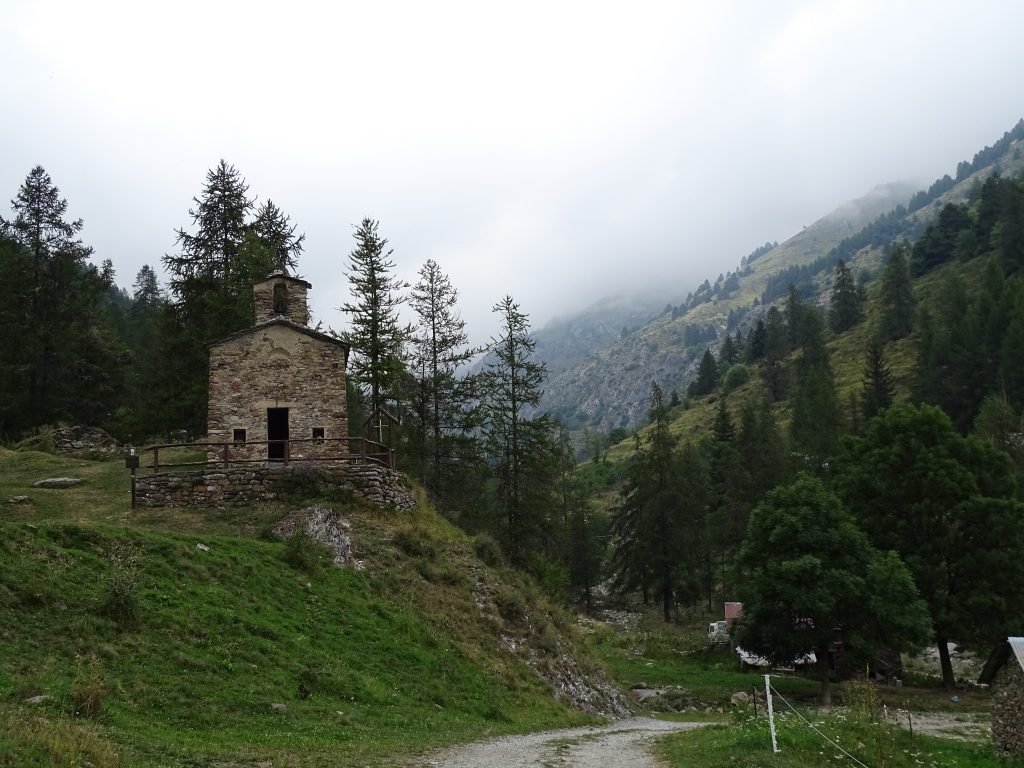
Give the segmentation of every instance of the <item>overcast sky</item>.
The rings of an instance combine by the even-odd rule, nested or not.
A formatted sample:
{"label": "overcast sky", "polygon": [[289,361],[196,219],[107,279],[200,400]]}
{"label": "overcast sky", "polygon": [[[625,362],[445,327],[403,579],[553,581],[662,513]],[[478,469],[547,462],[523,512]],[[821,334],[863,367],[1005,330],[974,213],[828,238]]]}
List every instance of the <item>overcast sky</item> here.
{"label": "overcast sky", "polygon": [[401,275],[410,281],[427,257],[436,260],[461,292],[460,307],[478,341],[495,331],[489,307],[509,292],[537,326],[609,293],[650,283],[677,285],[682,296],[704,277],[716,277],[765,240],[783,240],[833,208],[887,180],[930,182],[999,137],[1024,115],[1019,76],[1024,69],[1024,2],[863,1],[845,2],[480,2],[288,2],[4,0],[0,61],[4,77],[0,130],[0,216],[33,165],[42,164],[70,203],[70,216],[84,218],[83,240],[115,265],[120,285],[130,286],[139,268],[174,250],[174,228],[192,225],[187,212],[209,169],[223,157],[245,176],[253,195],[276,202],[308,236],[299,272],[313,283],[314,312],[339,330],[346,320],[332,309],[348,299],[345,268],[354,225],[366,215],[379,220]]}

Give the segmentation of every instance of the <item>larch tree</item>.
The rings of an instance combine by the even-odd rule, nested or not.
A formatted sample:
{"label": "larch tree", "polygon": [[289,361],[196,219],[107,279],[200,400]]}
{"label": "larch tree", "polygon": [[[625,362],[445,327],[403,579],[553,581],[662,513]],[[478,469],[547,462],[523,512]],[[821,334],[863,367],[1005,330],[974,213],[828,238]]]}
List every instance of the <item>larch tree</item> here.
{"label": "larch tree", "polygon": [[405,300],[401,293],[408,285],[392,274],[395,265],[391,258],[393,250],[387,248],[388,241],[379,235],[377,221],[365,217],[353,233],[357,245],[349,255],[348,277],[351,299],[339,309],[350,316],[350,327],[343,337],[356,353],[350,364],[352,379],[368,393],[371,414],[383,408],[387,400],[398,400],[402,376],[405,372],[404,349],[410,330],[399,322],[398,308]]}
{"label": "larch tree", "polygon": [[420,458],[427,487],[436,494],[441,492],[445,463],[452,460],[456,440],[465,434],[470,424],[470,407],[475,388],[473,378],[460,376],[459,369],[479,351],[469,346],[465,323],[457,309],[458,292],[436,262],[429,260],[419,269],[419,279],[411,288],[409,303],[418,318],[411,339],[411,371],[416,380],[416,412],[421,437]]}
{"label": "larch tree", "polygon": [[538,406],[547,372],[544,363],[533,359],[536,343],[530,334],[529,318],[511,296],[506,296],[491,309],[499,318],[499,333],[490,343],[491,355],[481,375],[481,433],[495,469],[499,495],[499,505],[505,516],[509,550],[514,561],[523,562],[528,541],[537,534],[542,511],[531,504],[530,491],[536,490],[535,480],[546,471],[542,464],[550,453],[550,428],[546,413],[530,417],[527,413]]}

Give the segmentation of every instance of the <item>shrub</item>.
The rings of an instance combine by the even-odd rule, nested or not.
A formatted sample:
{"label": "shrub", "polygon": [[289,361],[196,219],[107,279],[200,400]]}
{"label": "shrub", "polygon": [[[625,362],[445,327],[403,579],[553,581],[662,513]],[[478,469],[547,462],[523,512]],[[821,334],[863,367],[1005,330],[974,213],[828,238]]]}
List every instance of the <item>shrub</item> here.
{"label": "shrub", "polygon": [[738,363],[729,368],[726,372],[723,378],[723,386],[726,392],[730,392],[746,383],[749,379],[749,370],[744,364]]}
{"label": "shrub", "polygon": [[407,555],[414,557],[423,557],[429,559],[433,559],[437,556],[439,548],[436,542],[432,540],[427,532],[419,527],[412,529],[401,529],[394,536],[392,540],[396,547]]}
{"label": "shrub", "polygon": [[504,620],[510,623],[518,623],[525,619],[527,614],[527,605],[524,596],[513,589],[506,587],[499,587],[494,596],[494,601],[499,613]]}
{"label": "shrub", "polygon": [[496,567],[504,563],[504,558],[502,549],[496,540],[491,536],[485,533],[480,533],[475,537],[473,542],[474,550],[478,558],[486,564],[492,567]]}
{"label": "shrub", "polygon": [[103,597],[100,606],[100,613],[114,620],[120,628],[125,629],[135,625],[138,620],[140,612],[136,590],[139,580],[139,556],[134,546],[127,542],[115,541],[111,544],[107,557],[108,566],[103,585]]}
{"label": "shrub", "polygon": [[73,713],[78,716],[94,717],[100,714],[105,685],[98,668],[98,661],[94,655],[84,662],[80,657],[76,658],[77,666],[76,675],[70,693],[70,700]]}
{"label": "shrub", "polygon": [[309,574],[314,574],[318,572],[324,563],[333,560],[327,546],[311,538],[301,520],[291,535],[286,538],[282,558],[290,565]]}

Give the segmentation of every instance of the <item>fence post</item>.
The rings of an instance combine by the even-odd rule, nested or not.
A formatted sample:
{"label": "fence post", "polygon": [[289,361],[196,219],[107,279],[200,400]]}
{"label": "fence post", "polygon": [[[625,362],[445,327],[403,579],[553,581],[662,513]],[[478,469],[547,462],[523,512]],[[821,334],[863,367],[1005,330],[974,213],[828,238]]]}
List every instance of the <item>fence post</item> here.
{"label": "fence post", "polygon": [[154,474],[159,473],[159,448],[154,446],[153,451],[153,458],[154,456],[153,465],[153,470]]}
{"label": "fence post", "polygon": [[777,737],[773,713],[773,705],[770,678],[770,674],[765,674],[766,696],[767,707],[772,743],[773,753],[779,754],[780,750],[777,743]]}

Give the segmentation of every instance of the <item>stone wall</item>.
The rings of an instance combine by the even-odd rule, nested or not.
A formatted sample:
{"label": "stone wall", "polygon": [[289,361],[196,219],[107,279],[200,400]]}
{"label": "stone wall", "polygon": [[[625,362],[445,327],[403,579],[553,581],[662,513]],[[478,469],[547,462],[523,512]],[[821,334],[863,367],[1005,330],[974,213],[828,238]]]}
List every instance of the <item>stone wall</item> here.
{"label": "stone wall", "polygon": [[[307,290],[312,287],[308,282],[288,276],[278,274],[255,284],[253,288],[255,323],[259,324],[280,316],[285,317],[297,325],[304,326],[309,325],[309,314],[307,298]],[[283,316],[275,305],[275,294],[283,295],[285,306]]]}
{"label": "stone wall", "polygon": [[141,508],[168,507],[226,507],[247,505],[258,501],[276,499],[292,488],[313,482],[326,491],[346,490],[375,504],[405,510],[414,508],[416,503],[401,474],[375,464],[351,464],[340,468],[324,469],[299,464],[286,467],[268,466],[222,469],[210,468],[196,472],[178,472],[136,476],[136,505]]}
{"label": "stone wall", "polygon": [[[268,440],[268,408],[287,408],[289,447],[291,459],[339,457],[347,453],[348,426],[346,388],[347,347],[339,341],[283,321],[259,326],[211,345],[208,418],[208,439],[212,442],[235,442],[235,430],[245,430],[244,440],[251,443]],[[246,445],[241,442],[228,448],[233,459],[265,460],[268,456],[268,445]],[[310,442],[316,436],[327,438],[327,442]],[[213,450],[210,459],[220,459],[220,454]]]}
{"label": "stone wall", "polygon": [[996,673],[991,685],[993,693],[991,704],[992,734],[993,748],[997,754],[1024,757],[1024,672],[1011,650],[1005,663]]}

